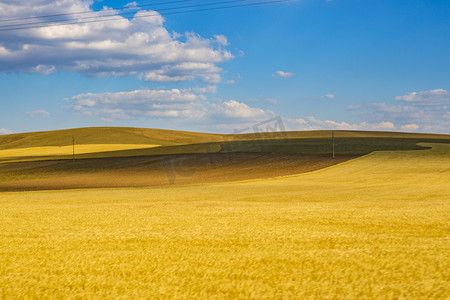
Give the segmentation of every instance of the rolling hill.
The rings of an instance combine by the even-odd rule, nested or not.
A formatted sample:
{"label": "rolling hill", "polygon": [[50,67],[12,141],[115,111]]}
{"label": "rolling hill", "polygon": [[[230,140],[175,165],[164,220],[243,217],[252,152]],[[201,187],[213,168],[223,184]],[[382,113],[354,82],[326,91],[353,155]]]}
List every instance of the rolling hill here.
{"label": "rolling hill", "polygon": [[[337,165],[307,173],[281,177],[228,183],[198,184],[182,186],[137,188],[91,189],[10,193],[0,193],[0,284],[3,298],[145,298],[212,299],[216,298],[351,299],[447,299],[449,294],[449,275],[450,143],[425,144],[433,149],[418,151],[378,151]],[[3,164],[13,168],[27,163]],[[55,164],[55,160],[40,163]],[[110,179],[119,180],[130,175],[124,176]],[[247,167],[256,165],[249,160]]]}
{"label": "rolling hill", "polygon": [[86,145],[91,144],[141,144],[160,145],[164,146],[219,141],[223,140],[222,135],[181,131],[177,131],[157,129],[136,128],[122,127],[91,127],[87,128],[82,128],[62,130],[0,135],[0,150],[7,149],[36,147],[55,146],[68,146],[72,145],[72,137],[76,138],[76,144]]}
{"label": "rolling hill", "polygon": [[[6,135],[0,137],[0,191],[10,191],[52,189],[115,187],[137,187],[179,184],[190,184],[244,180],[289,175],[317,170],[377,151],[421,150],[430,149],[427,143],[450,144],[450,135],[349,131],[335,131],[335,158],[331,158],[332,148],[331,131],[277,132],[273,133],[241,134],[226,135],[152,129],[132,128],[98,127]],[[72,161],[72,136],[75,136],[75,161]]]}

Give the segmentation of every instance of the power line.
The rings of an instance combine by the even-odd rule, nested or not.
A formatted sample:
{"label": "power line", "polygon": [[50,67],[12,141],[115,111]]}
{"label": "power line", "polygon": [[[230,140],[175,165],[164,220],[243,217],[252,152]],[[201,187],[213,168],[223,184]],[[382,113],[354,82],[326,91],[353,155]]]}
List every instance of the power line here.
{"label": "power line", "polygon": [[160,2],[158,3],[139,5],[134,6],[130,7],[126,6],[116,7],[107,8],[98,10],[83,11],[79,12],[67,13],[59,14],[45,15],[26,17],[10,19],[0,19],[0,22],[7,22],[23,20],[39,18],[45,18],[61,16],[67,16],[81,14],[88,14],[113,10],[132,10],[134,9],[147,7],[151,6],[164,5],[183,2],[190,2],[194,0],[180,0],[178,1]]}
{"label": "power line", "polygon": [[[241,4],[207,8],[195,9],[181,11],[151,14],[141,14],[137,16],[135,14],[134,18],[140,18],[156,16],[163,15],[163,16],[189,13],[209,11],[226,9],[230,8],[245,7],[278,3],[285,2],[294,1],[292,0],[271,0],[273,1],[268,1],[252,3]],[[79,21],[75,20],[70,22],[72,20],[66,20],[69,22],[61,23],[54,23],[48,22],[44,25],[36,26],[26,26],[32,23],[9,25],[9,27],[16,26],[21,26],[23,27],[8,28],[0,29],[0,32],[30,29],[58,26],[72,25],[93,23],[102,22],[122,20],[122,18],[114,17],[103,19],[104,20]],[[246,0],[236,0],[232,1],[224,1],[215,3],[214,5],[232,3],[237,2],[248,1]],[[204,6],[209,6],[214,4],[204,4],[200,5],[196,5],[195,7]],[[180,7],[176,8],[171,8],[171,10],[180,9]]]}
{"label": "power line", "polygon": [[[29,23],[0,25],[0,28],[4,28],[13,27],[12,30],[15,27],[44,24],[52,24],[60,22],[72,22],[77,21],[85,20],[100,19],[104,19],[108,20],[109,17],[115,17],[120,16],[122,17],[127,16],[131,16],[135,14],[134,12],[127,12],[129,13],[109,14],[111,15],[96,16],[82,17],[74,19],[65,19],[45,21],[33,22]],[[191,5],[178,7],[173,7],[160,9],[157,11],[167,11],[183,9],[201,7],[210,6],[240,2],[244,2],[249,0],[227,0],[229,1],[224,1],[212,3],[202,4]],[[103,21],[99,20],[97,21]]]}

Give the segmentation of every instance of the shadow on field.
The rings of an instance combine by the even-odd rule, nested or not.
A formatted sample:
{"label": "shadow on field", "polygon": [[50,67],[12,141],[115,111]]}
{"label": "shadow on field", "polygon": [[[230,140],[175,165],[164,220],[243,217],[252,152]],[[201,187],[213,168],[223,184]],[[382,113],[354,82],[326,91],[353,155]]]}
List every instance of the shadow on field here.
{"label": "shadow on field", "polygon": [[0,165],[0,192],[12,191],[46,190],[65,189],[92,188],[141,187],[222,182],[267,178],[308,172],[320,169],[346,161],[361,155],[339,155],[334,159],[327,155],[296,154],[282,153],[204,153],[202,154],[189,154],[131,157],[81,159],[73,161],[68,160],[10,163]]}

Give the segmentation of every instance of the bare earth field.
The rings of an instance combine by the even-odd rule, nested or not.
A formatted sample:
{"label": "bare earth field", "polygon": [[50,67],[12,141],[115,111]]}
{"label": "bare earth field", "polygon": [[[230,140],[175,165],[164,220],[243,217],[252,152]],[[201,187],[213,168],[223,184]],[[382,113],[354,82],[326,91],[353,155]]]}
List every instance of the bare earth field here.
{"label": "bare earth field", "polygon": [[88,188],[161,186],[175,184],[195,184],[217,182],[223,182],[274,177],[302,173],[316,170],[343,162],[359,156],[355,155],[339,155],[336,159],[323,155],[281,154],[275,153],[215,153],[211,154],[200,154],[178,155],[92,159],[53,161],[27,162],[0,164],[0,191],[17,191]]}

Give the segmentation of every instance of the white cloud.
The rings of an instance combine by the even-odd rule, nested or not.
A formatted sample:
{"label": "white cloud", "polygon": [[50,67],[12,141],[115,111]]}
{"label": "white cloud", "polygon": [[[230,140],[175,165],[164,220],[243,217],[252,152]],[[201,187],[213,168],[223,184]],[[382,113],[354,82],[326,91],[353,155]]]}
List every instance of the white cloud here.
{"label": "white cloud", "polygon": [[335,97],[335,95],[333,94],[327,94],[323,96],[323,98],[332,99],[336,98]]}
{"label": "white cloud", "polygon": [[401,130],[406,131],[414,131],[418,129],[420,127],[416,124],[404,124],[406,125],[401,125],[400,128]]}
{"label": "white cloud", "polygon": [[256,108],[235,100],[223,101],[218,100],[215,104],[208,102],[205,94],[216,93],[216,86],[206,86],[208,87],[185,89],[159,90],[138,90],[125,92],[111,93],[88,93],[76,95],[71,98],[72,103],[71,107],[77,114],[92,117],[97,117],[104,121],[111,122],[115,120],[125,120],[135,118],[163,118],[169,121],[179,123],[195,123],[202,122],[206,124],[213,124],[218,125],[222,122],[227,122],[237,120],[245,120],[249,122],[257,121],[265,118],[271,115],[271,113],[262,109]]}
{"label": "white cloud", "polygon": [[416,111],[418,109],[415,107],[409,106],[395,105],[391,105],[384,103],[373,103],[369,105],[370,107],[375,109],[375,111],[383,112],[388,113],[403,113]]}
{"label": "white cloud", "polygon": [[400,130],[407,131],[416,131],[448,134],[450,129],[450,114],[448,105],[450,102],[450,93],[443,89],[436,89],[427,91],[415,92],[402,96],[394,97],[398,104],[394,105],[383,103],[375,103],[364,105],[360,104],[346,107],[347,110],[352,110],[357,111],[358,116],[362,119],[372,123],[377,123],[387,120],[397,125]]}
{"label": "white cloud", "polygon": [[234,80],[230,80],[226,81],[226,84],[234,84],[237,82]]}
{"label": "white cloud", "polygon": [[211,63],[195,62],[185,62],[175,65],[167,66],[162,69],[155,71],[151,71],[147,72],[144,78],[148,81],[171,82],[175,82],[192,80],[196,77],[200,77],[204,82],[212,83],[216,83],[220,82],[221,78],[218,73],[222,70]]}
{"label": "white cloud", "polygon": [[[164,18],[155,11],[140,11],[130,20],[117,15],[115,21],[36,28],[14,31],[4,31],[0,36],[0,72],[33,72],[47,75],[57,70],[80,72],[90,76],[121,76],[142,74],[141,78],[148,81],[171,82],[192,80],[198,78],[206,82],[219,83],[221,70],[217,64],[233,58],[232,54],[222,48],[229,43],[224,35],[216,35],[210,39],[202,37],[194,33],[181,34],[168,32],[164,26]],[[14,1],[0,2],[0,19],[9,19],[38,15],[65,14],[90,10],[91,1],[73,0],[60,1],[44,0]],[[106,12],[94,12],[88,16],[99,17]],[[31,18],[27,22],[41,22],[44,18]],[[115,12],[108,10],[108,15]],[[67,18],[73,17],[67,14]]]}
{"label": "white cloud", "polygon": [[[387,120],[395,124],[402,130],[409,131],[415,131],[420,129],[421,132],[449,133],[450,123],[449,112],[448,106],[444,105],[392,105],[385,103],[374,103],[367,105],[356,105],[353,110],[358,111],[357,113],[360,118],[368,122],[375,123]],[[346,110],[350,110],[348,106]],[[414,104],[409,102],[408,102],[408,104]],[[416,129],[414,125],[418,126]]]}
{"label": "white cloud", "polygon": [[12,134],[12,131],[9,130],[4,128],[0,128],[0,134]]}
{"label": "white cloud", "polygon": [[366,122],[356,123],[339,122],[331,120],[321,120],[316,118],[312,116],[308,116],[310,117],[295,119],[287,119],[287,127],[291,130],[328,130],[332,129],[339,130],[376,130],[381,131],[388,130],[386,131],[395,130],[395,127],[393,123],[388,121],[384,121],[376,123],[370,123]]}
{"label": "white cloud", "polygon": [[351,111],[354,110],[358,110],[362,108],[362,105],[349,105],[345,107],[345,110]]}
{"label": "white cloud", "polygon": [[212,94],[216,93],[217,89],[218,88],[214,85],[207,85],[209,86],[198,88],[200,87],[193,88],[191,88],[188,90],[196,93],[207,93]]}
{"label": "white cloud", "polygon": [[158,116],[173,117],[192,115],[194,111],[201,116],[201,102],[206,97],[201,93],[211,92],[215,92],[215,87],[209,87],[198,89],[186,89],[182,90],[178,89],[166,90],[138,90],[126,92],[110,93],[89,93],[76,95],[71,98],[72,104],[72,109],[82,112],[89,112],[94,115],[98,115],[100,118],[109,120],[120,119],[129,119],[135,117],[154,117]]}
{"label": "white cloud", "polygon": [[279,102],[275,99],[267,98],[266,101],[271,104],[276,104]]}
{"label": "white cloud", "polygon": [[117,119],[124,120],[131,119],[131,117],[122,109],[117,108],[113,109],[101,109],[101,120],[106,121],[112,121]]}
{"label": "white cloud", "polygon": [[130,8],[131,8],[131,9],[136,7],[137,5],[138,7],[138,3],[134,1],[133,2],[127,3],[125,6],[125,7]]}
{"label": "white cloud", "polygon": [[49,75],[53,73],[56,69],[56,67],[52,65],[42,65],[40,64],[33,68],[34,73],[35,72],[44,75]]}
{"label": "white cloud", "polygon": [[27,115],[31,117],[33,117],[39,115],[46,118],[50,117],[50,113],[44,110],[38,110],[34,111],[26,112]]}
{"label": "white cloud", "polygon": [[222,46],[228,46],[229,44],[228,39],[223,35],[214,35],[215,38],[218,44]]}
{"label": "white cloud", "polygon": [[434,90],[425,91],[419,92],[413,92],[409,94],[401,96],[396,96],[394,100],[400,101],[407,102],[413,105],[437,105],[450,104],[450,92],[443,89],[436,89]]}
{"label": "white cloud", "polygon": [[307,125],[308,123],[309,122],[305,120],[300,118],[301,119],[297,119],[293,120],[293,122],[299,125]]}
{"label": "white cloud", "polygon": [[280,71],[276,71],[274,75],[273,73],[272,75],[275,79],[277,77],[284,78],[288,78],[294,76],[295,74],[293,73],[281,71],[279,70]]}
{"label": "white cloud", "polygon": [[244,103],[233,100],[231,100],[218,104],[211,104],[211,108],[210,112],[214,115],[227,118],[240,119],[250,119],[252,120],[269,117],[268,112],[262,109],[251,107]]}

